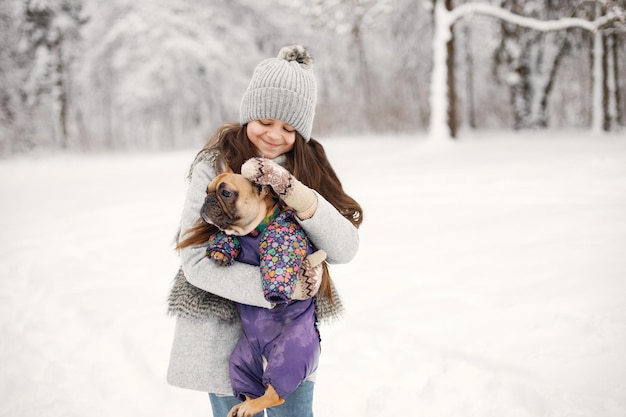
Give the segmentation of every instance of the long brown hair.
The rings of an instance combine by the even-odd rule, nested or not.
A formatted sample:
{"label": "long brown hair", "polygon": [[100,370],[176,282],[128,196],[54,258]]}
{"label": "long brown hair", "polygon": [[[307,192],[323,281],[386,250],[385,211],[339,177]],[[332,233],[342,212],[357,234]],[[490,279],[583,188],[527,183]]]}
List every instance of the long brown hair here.
{"label": "long brown hair", "polygon": [[[321,144],[312,138],[307,142],[296,131],[296,139],[293,149],[285,154],[287,161],[287,168],[299,181],[318,192],[358,228],[362,221],[362,210],[360,205],[344,191],[341,183],[335,171],[332,167]],[[235,172],[240,173],[242,164],[250,158],[258,156],[258,151],[247,136],[247,125],[242,126],[237,123],[228,123],[218,129],[201,152],[216,149],[222,159],[220,163],[228,165]]]}
{"label": "long brown hair", "polygon": [[[334,206],[334,207],[358,229],[363,219],[362,208],[353,198],[346,194],[338,177],[327,158],[325,150],[319,142],[312,138],[307,143],[297,131],[293,149],[285,154],[287,164],[286,168],[302,183],[315,190]],[[247,136],[247,125],[242,125],[238,123],[228,123],[221,126],[211,137],[207,143],[198,153],[196,160],[205,152],[218,151],[215,169],[219,174],[226,165],[236,173],[240,173],[242,164],[249,159],[258,156],[258,151]],[[197,223],[183,234],[184,240],[178,242],[176,249],[207,242],[210,236],[218,231],[216,227],[203,221],[198,213],[199,218]],[[330,283],[329,279],[323,279],[320,295],[328,297],[332,303]],[[328,278],[328,268],[324,262],[324,277]]]}

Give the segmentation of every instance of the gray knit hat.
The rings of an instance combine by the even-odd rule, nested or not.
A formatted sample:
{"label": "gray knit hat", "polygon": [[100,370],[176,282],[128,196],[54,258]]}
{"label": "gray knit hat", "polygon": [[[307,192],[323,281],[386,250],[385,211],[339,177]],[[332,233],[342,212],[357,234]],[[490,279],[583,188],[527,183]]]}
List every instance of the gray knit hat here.
{"label": "gray knit hat", "polygon": [[280,120],[294,127],[306,141],[310,140],[315,111],[317,92],[316,80],[312,68],[313,61],[308,51],[301,45],[290,45],[282,48],[277,57],[264,60],[255,69],[249,85],[242,99],[240,109],[240,123],[244,125],[251,121],[261,119],[273,119]]}

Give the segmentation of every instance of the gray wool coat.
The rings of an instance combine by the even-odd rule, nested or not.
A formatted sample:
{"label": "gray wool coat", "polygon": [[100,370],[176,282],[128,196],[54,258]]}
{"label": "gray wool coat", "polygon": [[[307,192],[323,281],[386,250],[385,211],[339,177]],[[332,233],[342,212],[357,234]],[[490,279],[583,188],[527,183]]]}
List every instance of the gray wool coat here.
{"label": "gray wool coat", "polygon": [[[207,392],[232,395],[229,373],[229,357],[241,333],[241,324],[238,319],[227,321],[214,317],[199,319],[177,316],[167,378],[168,383],[178,387]],[[259,267],[236,262],[227,268],[220,267],[205,256],[206,247],[201,245],[183,248],[180,255],[184,275],[189,283],[203,290],[236,302],[267,308],[271,307],[263,295]],[[326,200],[318,194],[318,208],[312,218],[299,222],[316,248],[326,250],[328,263],[348,263],[355,255],[359,245],[358,230]],[[216,175],[214,155],[209,154],[197,159],[194,163],[181,219],[181,232],[187,230],[198,220],[201,207],[205,199],[207,186]]]}

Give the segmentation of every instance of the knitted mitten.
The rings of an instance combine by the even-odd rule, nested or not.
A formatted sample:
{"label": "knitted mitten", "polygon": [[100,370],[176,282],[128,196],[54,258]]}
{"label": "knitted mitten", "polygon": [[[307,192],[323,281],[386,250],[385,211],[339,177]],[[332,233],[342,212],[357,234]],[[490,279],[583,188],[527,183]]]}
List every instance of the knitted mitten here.
{"label": "knitted mitten", "polygon": [[305,258],[301,264],[292,299],[297,300],[305,300],[311,298],[316,295],[320,287],[322,280],[323,268],[322,263],[326,258],[326,253],[322,250],[318,250]]}
{"label": "knitted mitten", "polygon": [[269,159],[263,158],[251,158],[242,165],[241,172],[245,177],[257,184],[271,186],[285,204],[293,208],[298,218],[304,220],[311,218],[314,214],[317,208],[317,196],[314,191],[303,184],[284,168]]}

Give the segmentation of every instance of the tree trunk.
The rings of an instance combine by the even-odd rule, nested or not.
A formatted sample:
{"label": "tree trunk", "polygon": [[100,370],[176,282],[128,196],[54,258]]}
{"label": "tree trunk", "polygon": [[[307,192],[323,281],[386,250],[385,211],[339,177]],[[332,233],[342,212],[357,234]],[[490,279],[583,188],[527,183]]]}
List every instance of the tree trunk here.
{"label": "tree trunk", "polygon": [[65,72],[62,49],[62,42],[60,41],[53,47],[56,51],[56,80],[57,98],[58,112],[57,116],[61,138],[61,146],[63,149],[67,149],[69,145],[67,124],[68,102],[68,97],[64,80]]}
{"label": "tree trunk", "polygon": [[618,91],[618,77],[616,71],[616,58],[615,48],[616,38],[615,34],[609,34],[604,37],[604,59],[605,65],[603,66],[605,75],[604,89],[605,95],[605,106],[604,110],[605,114],[604,130],[609,131],[616,128],[619,123],[618,120],[618,116],[619,112],[617,103]]}
{"label": "tree trunk", "polygon": [[466,117],[468,126],[472,129],[476,129],[477,125],[476,120],[476,113],[474,103],[474,66],[471,48],[472,41],[471,34],[471,30],[468,25],[464,25],[464,42],[465,78],[465,89],[466,93],[465,104],[466,111],[463,113]]}
{"label": "tree trunk", "polygon": [[[593,96],[592,111],[592,131],[599,134],[602,130],[604,116],[603,115],[603,82],[604,78],[603,63],[603,48],[602,33],[598,30],[593,34],[592,41],[592,58],[593,89],[592,98]],[[598,3],[596,6],[596,20],[601,14],[601,7]]]}
{"label": "tree trunk", "polygon": [[618,34],[613,34],[614,39],[612,51],[613,61],[613,70],[615,90],[615,99],[616,121],[619,126],[623,126],[625,125],[623,104],[621,95],[620,84],[619,56],[618,52],[619,46]]}
{"label": "tree trunk", "polygon": [[561,44],[558,48],[558,50],[551,68],[549,72],[548,82],[546,84],[542,92],[540,107],[537,117],[541,127],[547,127],[548,123],[547,111],[548,99],[552,90],[562,58],[565,56],[567,40],[564,38],[560,38]]}
{"label": "tree trunk", "polygon": [[[447,76],[448,92],[447,90],[448,98],[448,122],[450,131],[450,135],[453,139],[457,137],[458,124],[457,117],[457,104],[455,86],[455,50],[454,43],[455,35],[454,37],[455,25],[451,24],[450,31],[451,35],[449,40],[446,45],[447,57]],[[452,10],[453,7],[452,0],[444,0],[446,1],[445,5],[447,10]]]}

